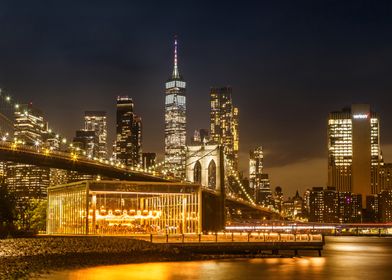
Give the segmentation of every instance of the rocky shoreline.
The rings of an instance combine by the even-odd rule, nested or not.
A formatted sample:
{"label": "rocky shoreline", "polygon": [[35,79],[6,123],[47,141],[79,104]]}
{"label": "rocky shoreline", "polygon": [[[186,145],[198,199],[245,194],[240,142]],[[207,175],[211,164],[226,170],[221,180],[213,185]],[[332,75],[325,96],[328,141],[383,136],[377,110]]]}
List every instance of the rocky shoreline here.
{"label": "rocky shoreline", "polygon": [[0,279],[14,279],[27,278],[56,269],[66,269],[96,265],[130,263],[134,262],[176,260],[191,257],[163,245],[149,243],[149,242],[127,238],[117,237],[36,237],[34,238],[26,238],[8,239],[0,240]]}
{"label": "rocky shoreline", "polygon": [[33,277],[35,278],[54,270],[73,269],[92,266],[133,263],[150,262],[175,261],[182,261],[216,259],[235,257],[255,257],[255,255],[243,255],[239,256],[221,255],[208,255],[194,254],[187,252],[161,244],[152,244],[146,241],[138,240],[122,237],[98,237],[41,237],[31,238],[9,239],[0,240],[0,279],[27,279]]}

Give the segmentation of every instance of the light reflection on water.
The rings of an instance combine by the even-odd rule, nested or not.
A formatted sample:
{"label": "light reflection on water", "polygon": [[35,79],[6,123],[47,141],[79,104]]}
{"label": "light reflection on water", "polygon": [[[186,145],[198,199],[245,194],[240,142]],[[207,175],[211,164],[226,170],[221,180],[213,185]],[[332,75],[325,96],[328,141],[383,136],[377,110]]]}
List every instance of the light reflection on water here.
{"label": "light reflection on water", "polygon": [[392,257],[392,239],[388,238],[364,237],[332,237],[327,239],[327,243],[323,252],[323,257],[277,258],[253,259],[221,260],[207,261],[152,263],[106,266],[70,271],[58,272],[48,276],[48,279],[64,280],[69,279],[83,280],[124,279],[214,279],[266,279],[270,280],[301,279],[359,279],[366,278],[366,280],[375,279],[390,279],[392,275],[392,268],[390,264]]}

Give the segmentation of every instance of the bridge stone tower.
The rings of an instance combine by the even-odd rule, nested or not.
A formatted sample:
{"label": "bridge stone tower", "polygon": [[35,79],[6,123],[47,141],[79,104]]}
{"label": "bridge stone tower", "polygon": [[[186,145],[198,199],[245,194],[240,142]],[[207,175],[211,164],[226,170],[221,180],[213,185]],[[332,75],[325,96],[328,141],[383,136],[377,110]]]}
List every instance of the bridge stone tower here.
{"label": "bridge stone tower", "polygon": [[224,229],[225,225],[225,181],[223,148],[219,145],[204,145],[188,146],[186,152],[186,180],[193,183],[201,185],[203,190],[202,195],[202,228],[212,231],[218,231]]}
{"label": "bridge stone tower", "polygon": [[187,146],[186,167],[186,180],[200,185],[205,188],[216,192],[220,192],[221,184],[220,174],[221,168],[219,149],[219,145],[203,145],[199,146]]}

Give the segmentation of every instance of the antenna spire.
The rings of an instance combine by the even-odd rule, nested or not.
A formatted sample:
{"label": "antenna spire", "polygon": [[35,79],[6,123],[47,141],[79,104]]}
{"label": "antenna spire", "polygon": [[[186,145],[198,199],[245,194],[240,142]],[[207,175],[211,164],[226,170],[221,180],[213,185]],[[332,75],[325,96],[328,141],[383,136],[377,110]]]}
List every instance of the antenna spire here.
{"label": "antenna spire", "polygon": [[174,67],[172,77],[174,79],[179,79],[180,77],[179,71],[178,69],[178,65],[177,48],[177,36],[175,36],[174,39]]}

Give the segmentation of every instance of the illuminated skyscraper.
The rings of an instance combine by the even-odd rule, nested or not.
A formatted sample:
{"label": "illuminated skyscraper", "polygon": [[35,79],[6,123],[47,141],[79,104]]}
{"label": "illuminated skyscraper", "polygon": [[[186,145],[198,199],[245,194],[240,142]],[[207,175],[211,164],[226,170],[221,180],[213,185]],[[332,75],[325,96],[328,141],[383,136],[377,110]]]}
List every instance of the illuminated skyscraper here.
{"label": "illuminated skyscraper", "polygon": [[328,123],[328,185],[334,187],[341,192],[350,192],[362,195],[362,205],[364,208],[366,204],[365,200],[367,195],[378,193],[378,167],[382,161],[380,149],[379,130],[379,119],[377,115],[370,110],[370,106],[366,104],[354,104],[350,108],[346,108],[339,112],[334,112],[330,113]]}
{"label": "illuminated skyscraper", "polygon": [[171,77],[165,84],[165,158],[166,164],[165,166],[168,171],[174,175],[179,177],[184,178],[185,174],[185,160],[186,138],[186,97],[185,92],[186,84],[179,72],[178,68],[177,51],[177,40],[174,41],[174,69]]}
{"label": "illuminated skyscraper", "polygon": [[193,144],[199,144],[199,145],[203,143],[207,143],[210,141],[210,137],[209,130],[207,129],[198,129],[194,131],[193,139],[192,137],[191,142]]}
{"label": "illuminated skyscraper", "polygon": [[19,109],[15,111],[14,136],[18,140],[23,142],[27,145],[41,145],[43,141],[42,136],[45,131],[47,126],[44,120],[42,112],[30,104],[23,104],[19,105]]}
{"label": "illuminated skyscraper", "polygon": [[87,111],[86,110],[84,120],[85,118],[85,130],[91,131],[95,131],[95,132],[97,136],[96,141],[97,141],[96,145],[98,148],[97,156],[100,158],[107,158],[108,155],[107,150],[107,127],[106,112],[104,111]]}
{"label": "illuminated skyscraper", "polygon": [[210,93],[210,103],[211,107],[210,116],[210,125],[211,139],[214,143],[223,145],[226,157],[232,165],[234,169],[238,169],[239,131],[239,112],[238,108],[233,106],[232,97],[232,87],[223,87],[221,88],[211,88]]}
{"label": "illuminated skyscraper", "polygon": [[[23,203],[32,198],[46,198],[47,188],[49,185],[49,179],[50,173],[49,168],[38,167],[33,165],[18,163],[8,163],[6,169],[6,183],[10,191],[14,193],[18,199],[19,203]],[[17,143],[35,146],[38,148],[44,145],[42,135],[47,131],[47,125],[44,120],[42,112],[37,109],[30,104],[20,105],[19,109],[15,111],[14,135],[16,139]]]}
{"label": "illuminated skyscraper", "polygon": [[116,132],[116,138],[115,155],[117,160],[128,166],[136,166],[141,164],[142,140],[142,123],[141,118],[136,115],[133,111],[134,104],[131,98],[127,96],[118,96],[117,99],[117,109]]}
{"label": "illuminated skyscraper", "polygon": [[379,169],[378,182],[378,189],[381,191],[387,190],[392,191],[392,163],[382,163],[382,164]]}
{"label": "illuminated skyscraper", "polygon": [[260,146],[255,149],[250,151],[249,168],[249,178],[251,182],[255,182],[258,180],[258,176],[263,173],[263,154],[262,147]]}
{"label": "illuminated skyscraper", "polygon": [[263,173],[263,154],[262,147],[260,146],[250,152],[249,163],[249,186],[253,193],[256,203],[267,206],[273,205],[272,197],[272,193],[270,187],[270,182],[268,174]]}
{"label": "illuminated skyscraper", "polygon": [[82,150],[86,152],[86,156],[89,158],[99,157],[99,152],[98,154],[99,149],[97,145],[98,141],[98,137],[95,131],[93,130],[87,130],[83,129],[81,130],[77,130],[76,133],[75,137],[73,139],[73,147],[82,149]]}

